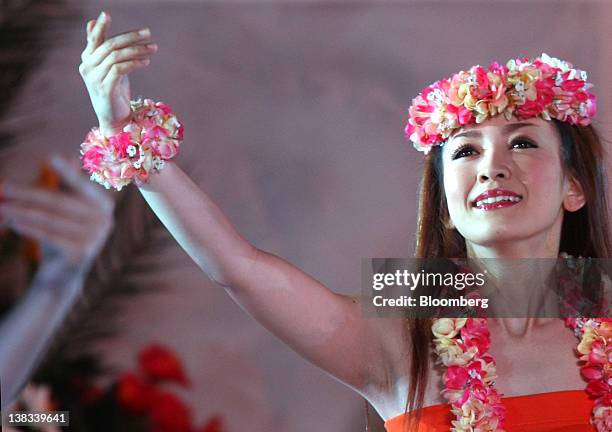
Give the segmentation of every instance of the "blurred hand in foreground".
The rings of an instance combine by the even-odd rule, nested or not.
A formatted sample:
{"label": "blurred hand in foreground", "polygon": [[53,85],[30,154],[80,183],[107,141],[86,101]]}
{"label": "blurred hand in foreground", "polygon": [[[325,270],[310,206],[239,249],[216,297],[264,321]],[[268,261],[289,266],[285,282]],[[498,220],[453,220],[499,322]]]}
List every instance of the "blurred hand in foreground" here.
{"label": "blurred hand in foreground", "polygon": [[113,227],[113,218],[114,202],[107,192],[95,187],[79,169],[75,164],[71,164],[59,157],[53,157],[50,164],[56,172],[62,184],[66,186],[63,190],[49,190],[42,187],[29,186],[12,183],[0,184],[0,225],[5,226],[24,236],[28,237],[41,243],[43,250],[41,266],[44,266],[51,256],[63,266],[87,270],[104,245]]}

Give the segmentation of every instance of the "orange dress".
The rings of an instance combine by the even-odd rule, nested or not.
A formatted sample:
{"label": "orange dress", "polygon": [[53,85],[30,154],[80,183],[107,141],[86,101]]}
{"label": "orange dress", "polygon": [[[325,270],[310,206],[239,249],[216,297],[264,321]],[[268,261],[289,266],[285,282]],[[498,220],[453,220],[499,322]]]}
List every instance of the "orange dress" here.
{"label": "orange dress", "polygon": [[[583,390],[569,390],[529,395],[508,397],[502,398],[506,409],[506,416],[505,431],[510,432],[592,432],[596,430],[590,423],[590,418],[593,407],[593,402]],[[450,428],[453,417],[448,404],[440,404],[423,408],[421,423],[418,432],[448,432]],[[404,432],[404,424],[409,418],[403,414],[385,421],[385,429],[389,432]]]}

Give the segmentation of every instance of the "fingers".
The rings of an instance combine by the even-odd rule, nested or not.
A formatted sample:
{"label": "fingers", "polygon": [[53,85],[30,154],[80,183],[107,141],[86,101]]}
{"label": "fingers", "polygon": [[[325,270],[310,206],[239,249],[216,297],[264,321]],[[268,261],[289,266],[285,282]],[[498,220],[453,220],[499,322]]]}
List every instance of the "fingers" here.
{"label": "fingers", "polygon": [[[63,170],[62,178],[74,188],[75,192],[61,192],[10,184],[3,184],[2,202],[0,202],[0,225],[7,225],[13,230],[23,235],[48,244],[59,250],[73,262],[85,262],[98,253],[111,231],[113,224],[113,213],[91,199],[93,194],[89,195],[89,190],[77,182],[88,183],[85,179],[66,174],[75,171]],[[104,200],[111,200],[106,195]]]}
{"label": "fingers", "polygon": [[58,217],[68,215],[77,218],[91,218],[92,211],[101,212],[97,205],[95,205],[93,201],[84,199],[64,192],[50,191],[41,188],[37,188],[13,184],[3,184],[3,198],[8,202],[28,208],[35,208],[42,209],[48,213],[51,217]]}
{"label": "fingers", "polygon": [[[87,35],[87,42],[86,51],[93,52],[97,48],[105,41],[107,32],[111,22],[111,18],[108,14],[103,11],[95,21]],[[88,24],[88,31],[90,27]]]}
{"label": "fingers", "polygon": [[88,37],[88,43],[81,56],[82,61],[79,70],[88,87],[96,88],[103,83],[116,83],[118,79],[136,69],[148,65],[150,61],[150,56],[157,52],[158,46],[151,42],[151,34],[150,29],[144,28],[120,34],[106,40],[106,31],[111,16],[104,14],[105,18],[89,21],[87,25]]}
{"label": "fingers", "polygon": [[124,76],[139,68],[146,67],[151,61],[147,58],[148,59],[134,60],[120,63],[116,63],[111,66],[107,75],[104,79],[103,84],[110,87],[114,86],[116,82]]}
{"label": "fingers", "polygon": [[[154,53],[157,47],[153,48],[154,44],[149,44],[151,36],[150,30],[147,28],[128,32],[116,36],[107,40],[91,53],[88,60],[91,66],[97,66],[115,52],[130,47],[141,50],[137,54],[144,55]],[[116,62],[127,60],[127,58],[119,60],[116,60]]]}
{"label": "fingers", "polygon": [[74,242],[78,241],[81,231],[79,221],[75,219],[54,217],[47,209],[41,208],[27,207],[17,203],[7,202],[0,205],[0,211],[2,219],[10,222],[8,223],[10,227],[28,236],[32,235],[37,240],[42,240],[46,241],[51,240],[56,244],[61,238],[65,242]]}
{"label": "fingers", "polygon": [[[112,67],[115,65],[132,61],[142,61],[146,65],[150,64],[149,58],[157,49],[157,45],[153,44],[149,44],[147,45],[138,45],[125,48],[111,52],[104,60],[98,69],[103,81],[104,81],[110,72]],[[132,68],[127,68],[130,70],[121,73],[122,75],[131,72]],[[122,68],[127,67],[124,64]]]}
{"label": "fingers", "polygon": [[45,227],[34,224],[21,220],[11,221],[10,227],[15,231],[21,235],[29,238],[41,243],[53,245],[54,248],[61,250],[63,254],[67,256],[72,260],[78,260],[77,243],[72,240],[57,233],[49,230]]}
{"label": "fingers", "polygon": [[79,219],[86,218],[91,212],[89,202],[84,203],[73,197],[62,192],[50,191],[39,188],[10,184],[3,184],[3,196],[7,203],[0,204],[0,209],[3,209],[5,205],[16,205],[22,208],[28,208],[39,209],[49,215],[49,217],[59,217],[68,214],[64,217]]}
{"label": "fingers", "polygon": [[105,213],[112,213],[114,206],[114,202],[105,191],[99,188],[85,178],[78,165],[74,165],[59,156],[52,156],[50,161],[51,165],[59,175],[63,182],[78,194],[88,200]]}

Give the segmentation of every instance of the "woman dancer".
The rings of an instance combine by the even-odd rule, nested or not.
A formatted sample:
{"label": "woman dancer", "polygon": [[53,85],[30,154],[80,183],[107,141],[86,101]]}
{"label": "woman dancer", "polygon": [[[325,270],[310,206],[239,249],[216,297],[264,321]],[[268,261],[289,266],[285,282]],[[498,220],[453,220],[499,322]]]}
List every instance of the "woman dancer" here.
{"label": "woman dancer", "polygon": [[[147,28],[107,38],[111,17],[105,13],[87,23],[87,43],[80,68],[101,127],[90,132],[82,146],[84,165],[99,183],[118,189],[135,180],[148,203],[179,243],[207,275],[262,324],[306,358],[364,396],[381,415],[389,432],[398,432],[415,426],[421,430],[492,431],[496,430],[569,431],[612,430],[612,395],[607,379],[610,372],[610,324],[607,319],[571,321],[575,335],[559,319],[399,319],[369,320],[363,318],[359,298],[336,294],[288,262],[245,241],[211,199],[171,161],[182,135],[182,128],[166,105],[145,100],[130,104],[129,72],[149,65],[149,58],[157,49]],[[561,252],[598,258],[609,257],[611,249],[608,223],[602,146],[589,122],[596,109],[585,74],[558,60],[544,55],[532,62],[525,59],[509,62],[507,67],[495,63],[487,69],[476,67],[428,87],[413,101],[407,132],[415,147],[427,154],[421,193],[416,256],[421,257],[519,258],[557,258]],[[578,348],[588,358],[580,373],[576,365],[576,334],[583,339]],[[512,274],[518,286],[527,286],[534,274]],[[447,371],[429,359],[431,341]],[[529,292],[507,293],[527,296]]]}

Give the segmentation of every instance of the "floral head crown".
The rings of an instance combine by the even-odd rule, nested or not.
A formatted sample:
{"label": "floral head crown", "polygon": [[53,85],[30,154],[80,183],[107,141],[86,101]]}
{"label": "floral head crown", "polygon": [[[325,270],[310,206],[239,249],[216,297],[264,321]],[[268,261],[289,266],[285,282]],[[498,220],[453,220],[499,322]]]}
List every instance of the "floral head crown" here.
{"label": "floral head crown", "polygon": [[539,116],[547,120],[556,119],[570,124],[587,126],[596,113],[596,97],[587,90],[594,86],[587,82],[587,72],[575,69],[571,63],[543,54],[531,61],[525,57],[511,60],[504,66],[494,62],[486,69],[479,65],[455,74],[449,78],[440,80],[425,88],[412,102],[409,112],[409,118],[405,130],[406,136],[413,144],[416,149],[427,154],[433,146],[442,145],[454,130],[468,124],[481,123],[488,118],[502,113],[509,121],[512,116],[523,119]]}

